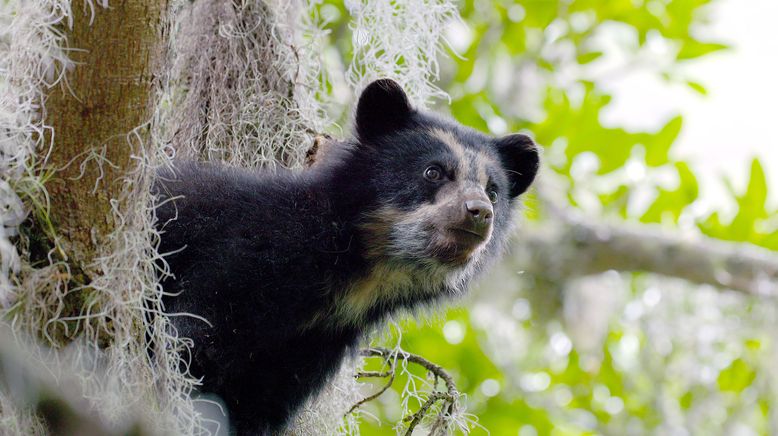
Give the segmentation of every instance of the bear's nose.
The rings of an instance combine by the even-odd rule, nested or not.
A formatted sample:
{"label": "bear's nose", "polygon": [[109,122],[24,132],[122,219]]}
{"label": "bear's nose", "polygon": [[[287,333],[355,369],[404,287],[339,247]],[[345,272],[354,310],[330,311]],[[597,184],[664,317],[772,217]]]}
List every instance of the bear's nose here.
{"label": "bear's nose", "polygon": [[488,225],[492,219],[493,213],[493,209],[491,204],[482,200],[467,200],[465,204],[470,217],[477,226]]}

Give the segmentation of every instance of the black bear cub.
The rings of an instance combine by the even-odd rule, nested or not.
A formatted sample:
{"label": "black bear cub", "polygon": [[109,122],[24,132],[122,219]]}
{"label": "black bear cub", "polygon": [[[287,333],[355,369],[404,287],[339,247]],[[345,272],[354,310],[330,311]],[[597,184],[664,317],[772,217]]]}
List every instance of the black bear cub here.
{"label": "black bear cub", "polygon": [[233,431],[239,434],[275,434],[284,428],[305,400],[318,391],[370,330],[389,314],[457,296],[466,289],[470,281],[501,253],[514,217],[514,202],[533,182],[539,163],[537,148],[527,136],[516,134],[494,139],[452,121],[413,109],[399,84],[385,79],[371,83],[360,96],[356,112],[356,138],[337,144],[310,169],[299,171],[253,171],[190,163],[179,163],[175,171],[161,174],[156,189],[162,201],[158,209],[161,249],[174,276],[164,281],[166,311],[172,314],[191,313],[198,317],[174,316],[170,319],[180,335],[193,339],[190,373],[202,379],[201,392],[218,394],[227,405]]}

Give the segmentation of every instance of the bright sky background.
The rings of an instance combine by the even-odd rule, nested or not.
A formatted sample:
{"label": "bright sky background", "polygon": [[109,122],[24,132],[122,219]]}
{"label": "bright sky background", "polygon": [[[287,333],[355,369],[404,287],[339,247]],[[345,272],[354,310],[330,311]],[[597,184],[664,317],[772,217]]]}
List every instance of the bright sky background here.
{"label": "bright sky background", "polygon": [[674,150],[677,157],[688,158],[694,165],[701,179],[701,194],[713,204],[720,205],[723,186],[720,182],[721,175],[726,175],[732,179],[736,187],[743,187],[747,180],[751,157],[758,156],[766,168],[773,204],[778,206],[778,91],[778,0],[722,0],[712,10],[713,25],[699,31],[700,37],[724,42],[732,46],[731,50],[714,54],[702,60],[690,63],[687,70],[691,78],[704,84],[709,92],[708,96],[700,96],[682,85],[669,85],[648,74],[633,74],[610,85],[615,93],[614,104],[605,118],[637,128],[655,128],[674,114],[684,114],[684,128]]}

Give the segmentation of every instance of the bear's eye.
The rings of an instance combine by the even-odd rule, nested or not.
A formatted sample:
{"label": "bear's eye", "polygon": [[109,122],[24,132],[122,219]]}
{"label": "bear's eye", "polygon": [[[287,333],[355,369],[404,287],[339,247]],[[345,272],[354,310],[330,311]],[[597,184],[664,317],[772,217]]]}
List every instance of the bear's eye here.
{"label": "bear's eye", "polygon": [[443,177],[443,173],[440,167],[436,165],[433,165],[426,168],[424,172],[424,178],[428,180],[433,182],[440,181]]}
{"label": "bear's eye", "polygon": [[487,193],[490,201],[494,204],[497,203],[497,202],[499,198],[496,190],[492,188],[493,189],[489,189]]}

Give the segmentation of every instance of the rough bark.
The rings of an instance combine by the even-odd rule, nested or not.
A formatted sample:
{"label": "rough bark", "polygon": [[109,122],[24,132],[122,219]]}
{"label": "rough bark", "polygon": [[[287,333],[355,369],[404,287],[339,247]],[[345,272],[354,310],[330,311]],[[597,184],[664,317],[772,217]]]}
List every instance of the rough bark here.
{"label": "rough bark", "polygon": [[57,171],[46,186],[51,198],[51,217],[71,265],[82,268],[94,258],[97,249],[114,227],[111,217],[111,199],[116,198],[123,188],[120,178],[137,163],[132,160],[133,148],[142,146],[147,137],[147,129],[136,129],[148,120],[151,108],[155,62],[158,57],[163,15],[167,7],[167,0],[126,0],[111,1],[108,8],[89,6],[87,2],[73,2],[73,27],[64,30],[70,48],[69,55],[76,65],[67,75],[66,85],[52,89],[45,103],[47,123],[53,127],[53,147],[46,166]]}

